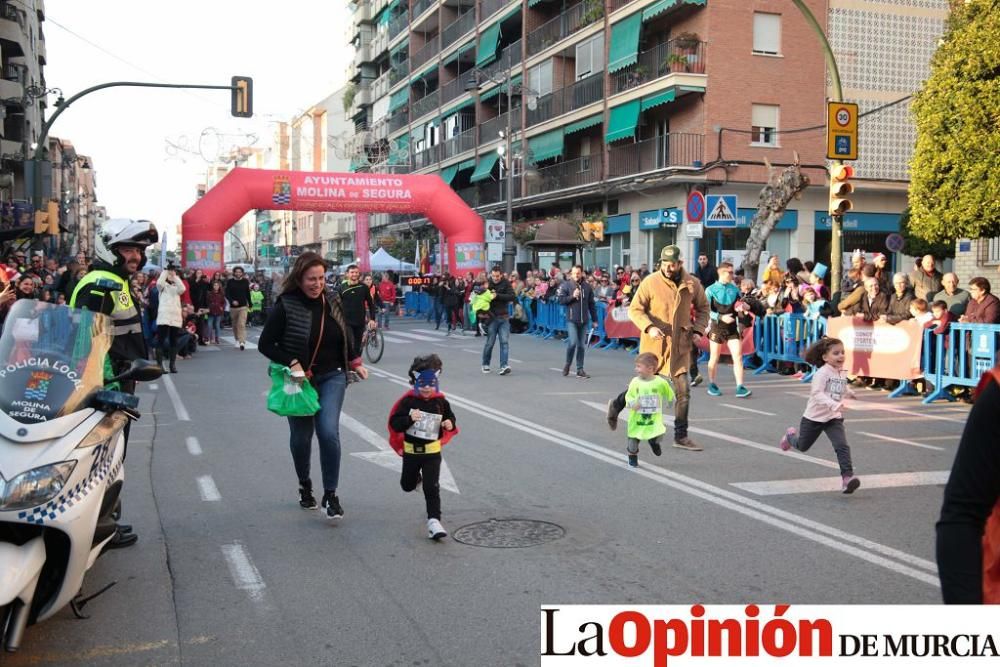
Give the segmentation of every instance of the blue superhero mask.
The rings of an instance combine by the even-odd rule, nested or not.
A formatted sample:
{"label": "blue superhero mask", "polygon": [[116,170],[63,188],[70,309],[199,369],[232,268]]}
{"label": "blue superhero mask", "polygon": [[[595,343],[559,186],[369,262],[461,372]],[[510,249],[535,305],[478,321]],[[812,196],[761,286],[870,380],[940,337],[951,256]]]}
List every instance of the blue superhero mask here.
{"label": "blue superhero mask", "polygon": [[430,369],[420,371],[417,375],[414,382],[414,392],[418,394],[421,387],[433,387],[437,391],[439,387],[439,381],[437,372]]}

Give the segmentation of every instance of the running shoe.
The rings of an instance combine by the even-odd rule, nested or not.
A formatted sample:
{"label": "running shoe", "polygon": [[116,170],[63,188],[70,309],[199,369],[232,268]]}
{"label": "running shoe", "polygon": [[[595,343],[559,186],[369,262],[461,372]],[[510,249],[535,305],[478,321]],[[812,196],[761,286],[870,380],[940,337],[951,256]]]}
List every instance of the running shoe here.
{"label": "running shoe", "polygon": [[716,396],[714,397],[722,396],[722,392],[716,383],[710,382],[707,389],[707,394],[711,396]]}
{"label": "running shoe", "polygon": [[851,475],[844,475],[842,478],[842,494],[851,494],[857,490],[861,484],[859,479]]}
{"label": "running shoe", "polygon": [[792,448],[791,439],[795,436],[797,432],[795,428],[789,427],[779,443],[779,446],[782,451],[787,451]]}
{"label": "running shoe", "polygon": [[335,493],[331,492],[326,492],[322,500],[322,505],[326,510],[328,518],[335,520],[343,519],[344,511]]}
{"label": "running shoe", "polygon": [[447,532],[439,520],[431,518],[427,522],[428,538],[436,541],[448,536]]}
{"label": "running shoe", "polygon": [[744,398],[748,397],[753,393],[750,389],[743,385],[738,385],[735,391],[735,396],[738,398]]}

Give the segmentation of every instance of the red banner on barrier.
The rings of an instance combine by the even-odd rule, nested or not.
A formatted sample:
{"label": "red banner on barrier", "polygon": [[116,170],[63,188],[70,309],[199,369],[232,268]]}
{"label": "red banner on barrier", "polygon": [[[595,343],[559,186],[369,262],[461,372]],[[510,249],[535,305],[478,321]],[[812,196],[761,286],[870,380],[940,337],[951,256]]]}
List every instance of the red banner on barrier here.
{"label": "red banner on barrier", "polygon": [[828,319],[826,335],[843,341],[846,355],[845,367],[851,375],[900,380],[912,380],[922,376],[920,364],[923,329],[915,320],[906,320],[894,325],[883,322],[866,322],[859,318],[838,317]]}
{"label": "red banner on barrier", "polygon": [[[753,326],[743,329],[741,336],[741,355],[747,355],[754,354],[756,351]],[[699,338],[696,345],[702,352],[709,352],[709,341],[707,335]],[[722,346],[721,353],[722,356],[731,356],[727,346]]]}
{"label": "red banner on barrier", "polygon": [[628,308],[624,306],[620,306],[615,308],[609,308],[606,315],[605,322],[605,331],[608,338],[640,338],[640,333],[638,327],[628,318]]}

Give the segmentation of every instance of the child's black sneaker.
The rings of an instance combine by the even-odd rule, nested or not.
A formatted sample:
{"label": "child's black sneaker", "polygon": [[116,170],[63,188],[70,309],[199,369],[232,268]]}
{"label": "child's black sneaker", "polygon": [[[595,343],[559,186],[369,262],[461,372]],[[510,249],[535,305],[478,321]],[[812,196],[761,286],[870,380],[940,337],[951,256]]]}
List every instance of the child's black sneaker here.
{"label": "child's black sneaker", "polygon": [[299,490],[300,498],[299,504],[302,509],[309,510],[313,510],[317,509],[317,503],[313,494],[312,485],[311,480],[305,480],[304,482],[300,482]]}
{"label": "child's black sneaker", "polygon": [[661,456],[662,450],[659,442],[655,440],[651,440],[647,442],[653,454],[657,456]]}
{"label": "child's black sneaker", "polygon": [[344,517],[344,511],[340,503],[338,498],[334,492],[326,492],[323,497],[322,502],[322,507],[326,509],[327,517],[333,520],[338,520]]}
{"label": "child's black sneaker", "polygon": [[631,467],[638,467],[638,455],[628,454],[628,465]]}

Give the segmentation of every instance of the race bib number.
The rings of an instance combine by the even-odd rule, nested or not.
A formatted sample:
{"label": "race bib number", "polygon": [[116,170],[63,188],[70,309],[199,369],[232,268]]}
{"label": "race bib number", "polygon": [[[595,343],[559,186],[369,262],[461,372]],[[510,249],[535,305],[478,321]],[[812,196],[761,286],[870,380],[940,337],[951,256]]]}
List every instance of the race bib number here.
{"label": "race bib number", "polygon": [[433,413],[423,412],[421,418],[413,423],[407,430],[406,434],[419,438],[427,440],[437,440],[439,436],[442,419],[442,415]]}
{"label": "race bib number", "polygon": [[838,402],[842,400],[845,392],[846,384],[846,380],[839,378],[832,378],[827,381],[825,389],[826,393],[834,400]]}
{"label": "race bib number", "polygon": [[638,413],[644,415],[655,414],[661,412],[660,403],[660,397],[657,395],[644,395],[638,397]]}

